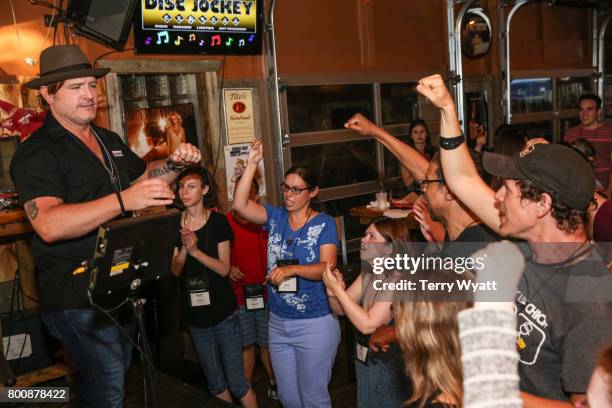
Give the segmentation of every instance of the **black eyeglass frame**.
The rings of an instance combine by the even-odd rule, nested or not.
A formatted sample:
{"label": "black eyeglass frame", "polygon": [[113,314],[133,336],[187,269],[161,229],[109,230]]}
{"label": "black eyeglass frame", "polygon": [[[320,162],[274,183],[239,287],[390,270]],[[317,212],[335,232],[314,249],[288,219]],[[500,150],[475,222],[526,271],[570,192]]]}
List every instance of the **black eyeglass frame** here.
{"label": "black eyeglass frame", "polygon": [[312,188],[311,187],[299,188],[301,187],[290,186],[285,183],[281,183],[280,186],[283,192],[287,192],[291,191],[292,194],[297,195],[301,194],[303,191],[308,190],[312,190]]}

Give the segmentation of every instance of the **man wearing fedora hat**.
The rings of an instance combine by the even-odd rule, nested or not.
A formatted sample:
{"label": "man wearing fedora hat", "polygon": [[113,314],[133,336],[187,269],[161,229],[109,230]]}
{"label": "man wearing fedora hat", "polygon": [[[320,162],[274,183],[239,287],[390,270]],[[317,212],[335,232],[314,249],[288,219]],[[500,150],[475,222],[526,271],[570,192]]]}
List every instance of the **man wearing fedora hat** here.
{"label": "man wearing fedora hat", "polygon": [[18,147],[11,164],[11,172],[20,200],[35,231],[31,244],[37,272],[41,316],[50,333],[60,340],[78,369],[74,400],[75,407],[120,407],[123,403],[124,376],[131,354],[128,339],[105,316],[89,306],[86,290],[90,273],[77,271],[80,263],[94,254],[98,226],[121,215],[151,206],[172,204],[174,197],[169,185],[186,165],[200,162],[201,154],[197,148],[189,144],[180,144],[168,159],[147,164],[125,145],[117,134],[93,124],[97,109],[97,79],[107,74],[109,69],[94,69],[77,45],[63,45],[46,48],[40,55],[41,76],[27,83],[27,87],[39,90],[43,104],[49,111],[43,125]]}
{"label": "man wearing fedora hat", "polygon": [[570,147],[552,144],[529,144],[527,148],[514,157],[486,153],[483,161],[486,171],[505,180],[502,186],[496,193],[479,177],[469,155],[457,117],[455,104],[440,75],[434,75],[420,80],[416,90],[426,97],[440,110],[441,120],[440,140],[442,169],[448,185],[461,201],[491,228],[502,235],[526,240],[529,245],[525,272],[516,290],[515,307],[518,330],[516,340],[520,355],[519,367],[521,395],[524,407],[572,407],[575,402],[584,401],[590,376],[595,364],[594,350],[600,349],[612,336],[612,277],[595,247],[589,242],[586,231],[587,209],[594,204],[595,175],[589,163]]}

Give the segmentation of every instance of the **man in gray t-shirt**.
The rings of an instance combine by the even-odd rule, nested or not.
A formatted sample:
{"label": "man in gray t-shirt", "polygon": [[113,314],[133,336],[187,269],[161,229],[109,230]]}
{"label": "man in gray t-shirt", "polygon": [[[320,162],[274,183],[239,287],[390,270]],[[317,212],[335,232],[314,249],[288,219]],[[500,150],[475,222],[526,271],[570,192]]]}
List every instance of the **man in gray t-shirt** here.
{"label": "man in gray t-shirt", "polygon": [[525,272],[518,286],[515,304],[518,330],[516,343],[520,353],[520,387],[522,391],[556,400],[566,400],[571,393],[584,393],[588,385],[589,378],[595,363],[595,351],[601,349],[612,337],[612,278],[597,252],[588,243],[570,259],[555,265],[538,264],[532,261],[526,264]]}

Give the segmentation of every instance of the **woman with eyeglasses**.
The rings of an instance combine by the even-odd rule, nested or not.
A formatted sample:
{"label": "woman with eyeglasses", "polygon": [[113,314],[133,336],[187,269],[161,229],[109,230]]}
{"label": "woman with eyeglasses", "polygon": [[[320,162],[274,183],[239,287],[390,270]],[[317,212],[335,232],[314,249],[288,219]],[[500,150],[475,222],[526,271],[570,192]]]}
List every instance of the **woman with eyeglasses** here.
{"label": "woman with eyeglasses", "polygon": [[318,177],[310,169],[303,167],[292,167],[286,173],[282,187],[284,195],[284,208],[258,204],[248,199],[251,184],[259,162],[263,156],[261,141],[255,140],[251,145],[246,167],[234,193],[233,210],[246,220],[265,226],[268,231],[268,301],[270,313],[269,322],[269,349],[273,368],[277,383],[279,398],[285,408],[312,407],[332,407],[328,389],[333,364],[340,338],[339,322],[331,312],[322,280],[323,273],[328,263],[333,268],[336,263],[338,237],[335,220],[328,215],[314,210],[310,204],[318,193]]}
{"label": "woman with eyeglasses", "polygon": [[339,315],[346,315],[357,330],[355,334],[355,368],[357,383],[357,408],[400,407],[411,395],[410,383],[403,370],[401,349],[394,343],[386,352],[373,352],[368,345],[369,337],[379,326],[390,323],[392,319],[391,305],[393,300],[391,291],[376,290],[376,280],[386,283],[398,282],[402,275],[394,271],[374,275],[372,266],[375,258],[392,257],[396,254],[407,254],[413,258],[414,253],[410,236],[410,229],[404,220],[381,217],[374,220],[367,228],[361,242],[360,256],[362,263],[362,272],[346,290],[341,273],[337,270],[326,269],[323,277],[332,310]]}

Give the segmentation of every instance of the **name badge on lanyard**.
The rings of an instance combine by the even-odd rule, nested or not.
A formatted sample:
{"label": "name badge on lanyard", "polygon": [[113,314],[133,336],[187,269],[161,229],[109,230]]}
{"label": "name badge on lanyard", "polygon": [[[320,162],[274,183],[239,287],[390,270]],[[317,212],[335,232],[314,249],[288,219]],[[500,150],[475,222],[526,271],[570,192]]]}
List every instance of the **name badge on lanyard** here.
{"label": "name badge on lanyard", "polygon": [[[296,276],[294,276],[286,279],[277,286],[277,292],[286,293],[294,293],[298,292],[298,280]],[[299,265],[299,261],[296,259],[286,259],[282,260],[277,260],[276,265],[278,267],[290,265]]]}
{"label": "name badge on lanyard", "polygon": [[244,285],[245,309],[248,311],[252,311],[261,310],[265,308],[264,297],[264,290],[263,285],[259,284],[252,285]]}
{"label": "name badge on lanyard", "polygon": [[211,305],[211,302],[209,288],[209,283],[208,279],[204,278],[188,278],[186,281],[186,285],[188,293],[191,308],[192,307],[200,307],[207,306]]}

